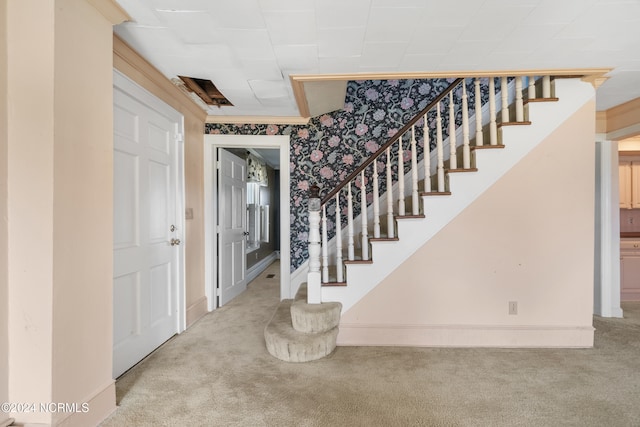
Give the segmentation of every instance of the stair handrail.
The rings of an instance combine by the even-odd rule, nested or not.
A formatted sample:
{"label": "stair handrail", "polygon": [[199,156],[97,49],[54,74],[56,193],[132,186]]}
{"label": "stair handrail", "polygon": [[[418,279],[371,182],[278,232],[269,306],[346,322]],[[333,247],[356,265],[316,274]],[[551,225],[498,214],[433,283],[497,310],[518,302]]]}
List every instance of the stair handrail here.
{"label": "stair handrail", "polygon": [[[339,184],[321,199],[321,205],[325,205],[330,200],[341,190],[361,173],[365,168],[371,164],[395,142],[398,140],[398,134],[400,138],[417,122],[440,102],[464,80],[463,78],[457,78],[442,92],[424,108],[418,113],[394,135],[390,137],[384,144],[357,168],[351,173]],[[429,146],[424,148],[429,151]]]}

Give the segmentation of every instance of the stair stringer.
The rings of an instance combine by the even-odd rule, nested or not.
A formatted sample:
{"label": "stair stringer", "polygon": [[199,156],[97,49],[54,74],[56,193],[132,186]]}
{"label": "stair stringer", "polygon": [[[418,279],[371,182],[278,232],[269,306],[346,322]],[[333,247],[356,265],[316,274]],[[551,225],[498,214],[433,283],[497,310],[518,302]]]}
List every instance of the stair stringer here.
{"label": "stair stringer", "polygon": [[424,206],[425,218],[398,220],[398,242],[371,242],[372,264],[350,264],[346,266],[347,286],[335,287],[323,287],[321,293],[323,302],[334,301],[342,303],[342,313],[346,312],[381,282],[407,259],[505,174],[542,141],[583,106],[595,97],[595,92],[591,84],[584,82],[579,79],[556,79],[556,95],[561,101],[549,103],[529,103],[529,116],[532,124],[528,126],[508,126],[502,128],[502,140],[506,147],[502,150],[481,150],[476,153],[479,171],[474,173],[456,173],[448,175],[452,196],[422,197]]}

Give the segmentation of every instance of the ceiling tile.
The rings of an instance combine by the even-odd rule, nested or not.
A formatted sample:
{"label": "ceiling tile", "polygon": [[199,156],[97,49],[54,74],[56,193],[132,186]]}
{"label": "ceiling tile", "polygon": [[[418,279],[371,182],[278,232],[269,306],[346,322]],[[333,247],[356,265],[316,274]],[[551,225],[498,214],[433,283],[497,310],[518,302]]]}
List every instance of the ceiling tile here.
{"label": "ceiling tile", "polygon": [[318,53],[320,57],[343,57],[361,55],[363,49],[365,32],[365,27],[359,27],[355,28],[318,29]]}
{"label": "ceiling tile", "polygon": [[315,44],[317,41],[315,14],[313,11],[299,11],[273,12],[269,11],[264,13],[264,18],[271,38],[271,42],[275,45],[296,44]]}
{"label": "ceiling tile", "polygon": [[365,43],[360,64],[361,68],[378,67],[388,68],[390,70],[394,70],[399,64],[403,56],[407,46],[407,43]]}
{"label": "ceiling tile", "polygon": [[353,72],[353,70],[359,69],[361,57],[360,55],[348,57],[319,57],[319,73],[346,73]]}
{"label": "ceiling tile", "polygon": [[262,11],[283,11],[300,10],[304,10],[311,11],[315,9],[315,0],[258,0],[260,7]]}
{"label": "ceiling tile", "polygon": [[422,72],[435,70],[445,57],[447,55],[441,54],[410,54],[404,56],[398,68],[398,71],[407,72]]}
{"label": "ceiling tile", "polygon": [[308,72],[314,72],[318,66],[318,45],[276,45],[274,49],[279,67],[288,70],[305,70]]}
{"label": "ceiling tile", "polygon": [[368,19],[371,0],[351,0],[347,1],[341,0],[316,0],[316,16],[318,28],[333,28],[356,27],[365,27]]}
{"label": "ceiling tile", "polygon": [[212,17],[208,12],[161,12],[157,11],[160,21],[171,27],[180,40],[185,43],[196,44],[215,43],[220,41],[222,36],[216,28],[215,22]]}
{"label": "ceiling tile", "polygon": [[258,99],[269,98],[276,98],[287,97],[288,93],[283,80],[249,80],[249,84],[255,95]]}
{"label": "ceiling tile", "polygon": [[561,1],[555,0],[541,0],[538,4],[523,21],[524,25],[551,24],[567,24],[572,22],[595,2],[595,0],[565,0]]}
{"label": "ceiling tile", "polygon": [[269,38],[267,29],[228,29],[223,31],[224,42],[235,52],[236,56],[240,59],[275,60],[275,54]]}
{"label": "ceiling tile", "polygon": [[240,71],[247,80],[282,80],[282,73],[275,59],[266,61],[245,59],[241,61],[242,65],[242,69]]}
{"label": "ceiling tile", "polygon": [[415,8],[424,7],[426,2],[423,0],[372,0],[372,7],[377,8]]}
{"label": "ceiling tile", "polygon": [[258,0],[234,0],[232,1],[220,1],[210,2],[210,4],[215,4],[215,12],[214,17],[219,28],[227,29],[231,28],[242,29],[254,29],[265,28],[265,24],[262,12],[258,4]]}
{"label": "ceiling tile", "polygon": [[369,19],[365,36],[365,42],[406,42],[410,41],[421,21],[424,9],[413,8],[409,9],[405,8],[372,8],[369,15]]}

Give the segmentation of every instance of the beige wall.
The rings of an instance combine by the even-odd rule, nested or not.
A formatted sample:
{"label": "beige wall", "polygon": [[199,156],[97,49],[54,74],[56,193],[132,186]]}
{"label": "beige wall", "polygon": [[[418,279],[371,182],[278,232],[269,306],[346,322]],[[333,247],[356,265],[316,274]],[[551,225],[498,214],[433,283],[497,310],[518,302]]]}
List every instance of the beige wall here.
{"label": "beige wall", "polygon": [[[8,322],[7,287],[8,289],[7,264],[8,249],[7,242],[7,127],[7,53],[6,49],[7,23],[7,3],[3,1],[0,5],[0,402],[8,402]],[[6,414],[0,413],[0,424],[6,418]]]}
{"label": "beige wall", "polygon": [[100,13],[84,0],[57,0],[55,17],[54,114],[53,233],[53,402],[85,402],[112,384],[112,243],[113,239],[112,176],[113,131],[112,70],[112,26]]}
{"label": "beige wall", "polygon": [[[369,325],[384,324],[414,328],[437,325],[467,325],[471,334],[481,333],[482,328],[489,327],[487,334],[494,338],[497,330],[509,335],[511,330],[521,328],[521,334],[537,328],[538,342],[544,342],[545,335],[564,330],[568,335],[572,331],[584,338],[592,331],[594,244],[594,102],[589,102],[544,141],[469,207],[344,315],[341,321],[341,335],[345,326],[350,334]],[[518,315],[508,315],[508,301],[518,301]]]}
{"label": "beige wall", "polygon": [[7,3],[7,99],[10,109],[7,117],[8,165],[8,194],[1,199],[6,202],[8,219],[8,270],[9,360],[8,402],[41,402],[90,403],[88,414],[64,413],[11,413],[18,422],[75,425],[95,425],[115,409],[115,389],[112,377],[112,292],[112,30],[111,23],[85,0],[58,0],[44,3],[39,0],[12,0]]}
{"label": "beige wall", "polygon": [[187,209],[192,209],[194,219],[186,220],[185,240],[186,244],[185,250],[186,262],[185,268],[186,284],[187,327],[207,312],[204,279],[204,190],[203,185],[204,125],[207,114],[167,79],[156,69],[116,36],[114,36],[114,67],[172,107],[184,115],[185,147],[185,204]]}

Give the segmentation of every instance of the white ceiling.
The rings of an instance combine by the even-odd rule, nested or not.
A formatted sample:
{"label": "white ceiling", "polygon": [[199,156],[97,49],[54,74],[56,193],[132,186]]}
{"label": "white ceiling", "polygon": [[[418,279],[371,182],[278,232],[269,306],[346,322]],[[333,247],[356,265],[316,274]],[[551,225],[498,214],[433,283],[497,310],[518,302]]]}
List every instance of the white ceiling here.
{"label": "white ceiling", "polygon": [[132,21],[116,26],[115,32],[171,80],[180,75],[212,80],[221,92],[233,103],[233,107],[209,107],[209,115],[299,116],[289,78],[290,74],[369,73],[581,68],[612,67],[608,80],[597,90],[597,111],[605,110],[640,96],[640,0],[223,0],[116,0],[132,16]]}

